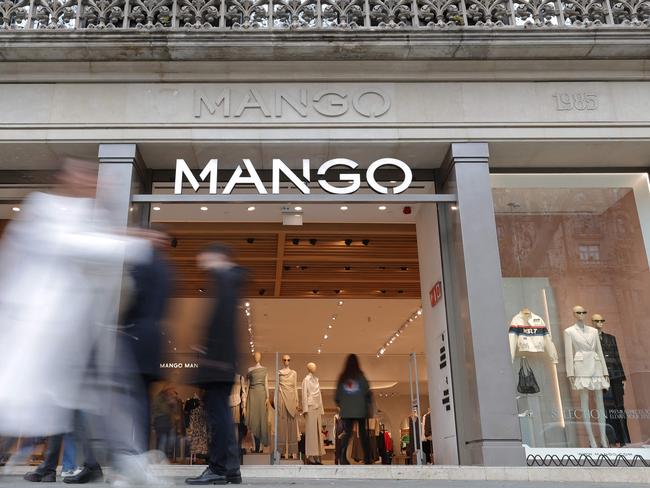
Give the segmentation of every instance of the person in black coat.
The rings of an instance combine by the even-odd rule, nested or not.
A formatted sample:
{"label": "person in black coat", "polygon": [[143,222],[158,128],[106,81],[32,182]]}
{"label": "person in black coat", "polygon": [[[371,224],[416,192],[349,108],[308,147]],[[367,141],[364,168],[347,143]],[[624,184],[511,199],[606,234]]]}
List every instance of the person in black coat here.
{"label": "person in black coat", "polygon": [[237,369],[238,357],[238,305],[245,286],[246,271],[232,260],[232,251],[226,246],[214,243],[198,256],[199,266],[209,271],[215,289],[216,301],[207,326],[203,344],[196,348],[200,358],[195,382],[205,390],[204,402],[207,422],[210,435],[208,451],[209,465],[200,476],[186,479],[186,484],[241,484],[241,480],[239,450],[233,428],[233,420],[229,400]]}
{"label": "person in black coat", "polygon": [[130,271],[132,291],[130,299],[121,320],[122,326],[118,337],[119,359],[124,366],[118,373],[125,376],[124,381],[132,385],[136,420],[136,449],[141,452],[146,451],[148,446],[150,410],[150,388],[153,383],[161,379],[160,366],[164,331],[162,324],[172,290],[172,273],[169,265],[160,248],[168,244],[169,240],[165,234],[147,230],[156,238],[152,239],[153,246],[151,260],[133,266]]}

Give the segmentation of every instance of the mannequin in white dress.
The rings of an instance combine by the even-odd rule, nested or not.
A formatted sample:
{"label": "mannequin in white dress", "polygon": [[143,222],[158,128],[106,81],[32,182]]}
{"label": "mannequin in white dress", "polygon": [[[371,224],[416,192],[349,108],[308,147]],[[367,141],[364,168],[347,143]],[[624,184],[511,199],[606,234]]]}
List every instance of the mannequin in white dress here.
{"label": "mannequin in white dress", "polygon": [[322,425],[321,417],[324,413],[323,403],[318,378],[315,374],[317,368],[315,363],[309,362],[307,366],[308,373],[305,377],[302,383],[302,409],[305,416],[305,448],[306,464],[322,464],[321,458],[325,453],[321,437]]}
{"label": "mannequin in white dress", "polygon": [[581,306],[575,306],[572,310],[577,323],[564,330],[565,355],[567,376],[573,389],[579,391],[583,421],[589,438],[590,448],[598,447],[591,427],[592,414],[589,405],[589,390],[594,392],[596,407],[596,413],[602,447],[609,447],[606,434],[606,421],[603,397],[603,390],[610,388],[609,376],[601,346],[598,330],[584,323],[588,312]]}

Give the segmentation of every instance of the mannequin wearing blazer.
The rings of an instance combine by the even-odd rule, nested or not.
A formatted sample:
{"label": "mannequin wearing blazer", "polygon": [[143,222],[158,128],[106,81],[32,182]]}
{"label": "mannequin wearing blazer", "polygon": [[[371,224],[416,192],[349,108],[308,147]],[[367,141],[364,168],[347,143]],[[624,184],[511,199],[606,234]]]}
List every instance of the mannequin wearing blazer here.
{"label": "mannequin wearing blazer", "polygon": [[[606,434],[606,421],[603,397],[603,390],[609,388],[609,376],[597,329],[585,324],[587,312],[582,306],[575,306],[572,311],[577,323],[564,330],[564,338],[566,369],[567,375],[573,389],[579,391],[583,421],[589,440],[590,447],[594,448],[598,447],[592,429],[592,420],[598,422],[601,443],[601,447],[609,447]],[[595,419],[589,406],[589,391],[593,391],[595,398],[596,408]]]}

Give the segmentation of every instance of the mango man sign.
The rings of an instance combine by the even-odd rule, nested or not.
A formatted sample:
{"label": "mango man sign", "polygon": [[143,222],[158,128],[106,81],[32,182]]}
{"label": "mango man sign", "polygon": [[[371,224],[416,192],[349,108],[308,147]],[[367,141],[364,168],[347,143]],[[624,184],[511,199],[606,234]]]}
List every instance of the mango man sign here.
{"label": "mango man sign", "polygon": [[[365,171],[365,180],[370,188],[380,194],[400,194],[410,187],[413,177],[410,167],[402,161],[394,158],[382,158],[372,162]],[[330,169],[338,167],[356,170],[359,166],[357,162],[344,158],[334,158],[323,163],[315,171],[318,185],[327,193],[343,195],[355,193],[361,188],[362,175],[358,173],[337,172],[336,183],[343,183],[342,187],[333,185],[327,174]],[[270,190],[272,194],[281,194],[280,183],[282,174],[303,194],[310,194],[311,189],[308,184],[312,181],[312,171],[310,159],[302,159],[302,169],[300,176],[280,159],[272,159],[272,180]],[[226,195],[231,193],[238,184],[253,184],[259,194],[268,194],[268,190],[263,183],[250,159],[242,159],[243,164],[238,164],[221,193]],[[174,194],[181,194],[184,180],[190,184],[195,192],[199,190],[200,184],[185,161],[177,158],[176,165]],[[205,166],[199,175],[200,181],[208,181],[210,194],[218,194],[218,174],[219,168],[218,159],[211,159]],[[376,180],[376,172],[382,167],[392,167],[400,169],[403,173],[403,178],[395,186],[387,187]],[[243,175],[245,168],[247,175]]]}

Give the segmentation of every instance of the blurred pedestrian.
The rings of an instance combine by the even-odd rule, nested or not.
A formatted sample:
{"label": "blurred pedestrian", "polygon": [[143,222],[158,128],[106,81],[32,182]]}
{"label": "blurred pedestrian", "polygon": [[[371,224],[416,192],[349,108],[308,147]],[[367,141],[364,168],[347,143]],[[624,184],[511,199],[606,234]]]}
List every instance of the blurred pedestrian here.
{"label": "blurred pedestrian", "polygon": [[340,409],[340,415],[343,425],[343,435],[341,440],[339,464],[349,464],[347,456],[347,449],[354,425],[357,422],[359,435],[364,453],[364,464],[371,464],[370,457],[370,442],[367,429],[367,421],[371,414],[372,394],[367,380],[360,367],[357,355],[351,353],[346,360],[345,366],[338,379],[335,400],[337,405]]}
{"label": "blurred pedestrian", "polygon": [[231,249],[224,245],[213,244],[198,256],[198,265],[208,271],[215,287],[216,300],[208,323],[204,342],[197,349],[200,355],[198,375],[195,380],[205,391],[204,397],[206,418],[210,437],[208,453],[209,465],[200,476],[186,479],[186,484],[241,484],[241,479],[239,450],[233,426],[234,422],[229,402],[238,363],[238,337],[237,330],[239,301],[244,290],[246,271],[233,261]]}

